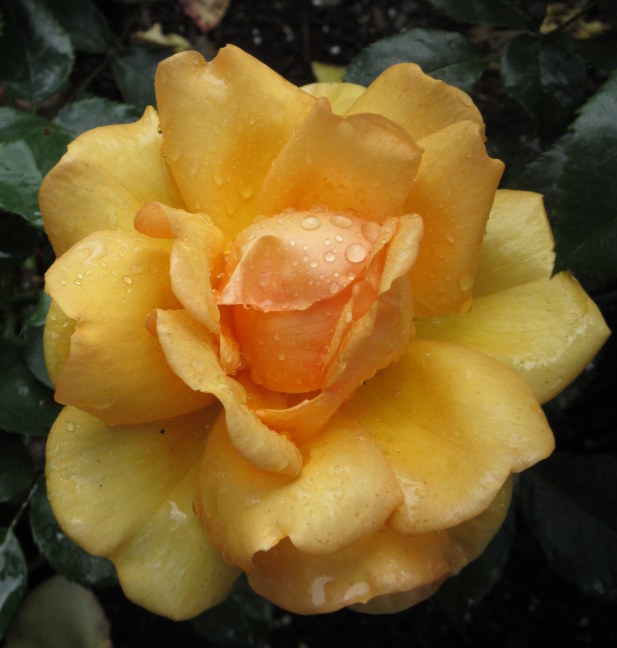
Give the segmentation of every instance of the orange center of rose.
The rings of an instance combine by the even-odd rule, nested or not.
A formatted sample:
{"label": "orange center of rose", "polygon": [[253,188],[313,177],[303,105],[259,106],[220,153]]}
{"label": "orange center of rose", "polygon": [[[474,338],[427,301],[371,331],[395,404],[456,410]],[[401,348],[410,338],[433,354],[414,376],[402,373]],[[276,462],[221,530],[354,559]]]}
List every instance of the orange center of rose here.
{"label": "orange center of rose", "polygon": [[310,211],[292,211],[256,222],[239,235],[227,256],[225,273],[218,300],[219,308],[230,307],[233,312],[233,332],[254,381],[272,390],[290,393],[301,393],[320,389],[330,344],[345,305],[351,296],[353,285],[364,273],[380,229],[377,224],[346,213],[333,213],[316,206]]}

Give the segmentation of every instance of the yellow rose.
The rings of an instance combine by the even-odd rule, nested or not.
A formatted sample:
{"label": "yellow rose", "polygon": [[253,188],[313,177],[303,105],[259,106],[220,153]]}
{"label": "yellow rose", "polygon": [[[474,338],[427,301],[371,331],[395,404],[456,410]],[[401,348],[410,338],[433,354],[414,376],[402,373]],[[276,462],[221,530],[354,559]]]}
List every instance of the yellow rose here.
{"label": "yellow rose", "polygon": [[503,164],[486,156],[482,118],[467,95],[425,75],[412,63],[390,67],[367,89],[348,84],[316,84],[301,90],[231,45],[209,63],[189,51],[162,62],[156,78],[158,113],[149,108],[138,123],[99,128],[81,135],[43,182],[39,199],[45,226],[58,257],[45,279],[52,302],[45,334],[46,358],[58,401],[67,405],[52,428],[47,445],[47,484],[53,510],[64,531],[89,552],[113,559],[125,594],[143,606],[172,618],[187,618],[221,601],[242,569],[255,590],[286,609],[302,613],[324,612],[355,604],[369,611],[399,610],[425,598],[482,551],[501,524],[510,501],[510,477],[551,453],[553,438],[539,404],[553,397],[584,368],[609,334],[599,311],[568,274],[553,275],[552,237],[539,195],[497,190]]}

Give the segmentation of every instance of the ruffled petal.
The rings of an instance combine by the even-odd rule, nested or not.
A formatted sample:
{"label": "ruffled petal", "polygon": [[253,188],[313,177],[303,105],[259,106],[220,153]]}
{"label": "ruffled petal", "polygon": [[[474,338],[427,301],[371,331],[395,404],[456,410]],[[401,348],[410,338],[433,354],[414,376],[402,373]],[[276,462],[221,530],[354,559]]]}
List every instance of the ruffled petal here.
{"label": "ruffled petal", "polygon": [[327,102],[322,99],[317,101],[308,116],[279,154],[265,178],[257,198],[258,214],[275,215],[287,208],[307,210],[316,204],[324,204],[331,212],[353,210],[363,218],[382,222],[389,216],[401,216],[404,202],[420,164],[422,150],[412,141],[402,128],[378,115],[358,115],[346,118],[333,114]]}
{"label": "ruffled petal", "polygon": [[508,367],[480,353],[455,344],[417,339],[409,345],[401,359],[369,380],[338,413],[345,418],[347,426],[370,430],[398,478],[406,500],[389,521],[393,529],[404,534],[419,533],[448,528],[475,516],[485,509],[511,473],[521,471],[550,454],[554,446],[553,436],[541,408],[530,389],[519,376]]}
{"label": "ruffled petal", "polygon": [[196,491],[196,474],[207,432],[217,412],[216,408],[169,421],[157,422],[136,426],[110,426],[78,409],[66,407],[51,428],[47,444],[46,472],[49,498],[56,518],[65,532],[89,552],[113,559],[125,593],[137,603],[156,613],[176,619],[191,617],[223,599],[238,574],[208,542],[192,509],[192,500]]}
{"label": "ruffled petal", "polygon": [[502,162],[488,157],[481,130],[476,123],[462,121],[423,139],[419,143],[425,150],[419,172],[405,205],[406,213],[419,213],[424,221],[424,235],[418,259],[411,274],[417,316],[435,315],[468,309],[471,303],[471,294],[488,217],[504,166]]}
{"label": "ruffled petal", "polygon": [[555,260],[554,241],[543,203],[542,196],[536,193],[501,189],[497,191],[487,224],[485,237],[482,246],[478,270],[473,290],[474,299],[528,282],[550,278]]}
{"label": "ruffled petal", "polygon": [[319,82],[300,87],[301,89],[316,98],[324,97],[328,99],[332,108],[333,113],[339,115],[343,115],[364,92],[366,87],[357,84],[349,83],[327,82]]}
{"label": "ruffled petal", "polygon": [[[70,353],[57,380],[56,401],[82,408],[109,423],[137,423],[176,416],[200,409],[213,400],[191,390],[171,371],[155,338],[146,329],[146,319],[154,307],[173,308],[179,305],[171,290],[169,279],[169,254],[154,240],[136,233],[102,231],[90,235],[76,244],[56,261],[46,274],[46,289],[64,314],[77,323],[70,341]],[[50,359],[54,352],[50,350],[47,354]],[[47,340],[52,342],[50,331]]]}
{"label": "ruffled petal", "polygon": [[130,124],[104,126],[85,132],[70,144],[67,152],[45,178],[40,189],[39,202],[45,228],[55,252],[59,256],[75,243],[89,234],[99,230],[117,230],[132,231],[134,215],[147,201],[155,200],[181,208],[183,204],[161,153],[161,139],[156,111],[149,106],[140,121]]}
{"label": "ruffled petal", "polygon": [[299,474],[302,464],[302,458],[296,446],[286,438],[265,426],[247,406],[247,392],[239,382],[227,376],[219,362],[216,343],[208,331],[183,311],[166,311],[158,310],[156,320],[156,332],[167,361],[173,370],[189,387],[203,393],[216,395],[225,408],[226,424],[234,447],[257,468],[287,475]]}
{"label": "ruffled petal", "polygon": [[294,479],[257,470],[233,449],[222,419],[213,428],[207,444],[200,474],[198,506],[208,536],[231,563],[250,569],[254,554],[271,548],[287,536],[300,551],[311,554],[328,554],[378,530],[402,499],[402,494],[390,469],[370,435],[331,425],[309,444],[301,446],[306,459],[301,474]]}
{"label": "ruffled petal", "polygon": [[50,302],[49,310],[46,319],[44,331],[44,354],[46,366],[51,383],[55,386],[67,361],[70,351],[70,343],[71,337],[75,329],[76,322],[64,314],[56,302],[52,299]]}
{"label": "ruffled petal", "polygon": [[397,612],[431,596],[446,577],[457,573],[462,567],[481,553],[502,524],[510,501],[511,486],[508,482],[488,508],[477,517],[451,529],[403,537],[390,529],[383,529],[343,549],[328,555],[312,555],[301,551],[288,541],[283,541],[269,551],[257,554],[254,559],[254,570],[248,573],[249,581],[254,590],[284,609],[301,614],[327,613],[349,605],[362,612],[376,613]]}
{"label": "ruffled petal", "polygon": [[156,76],[156,91],[166,156],[173,176],[190,211],[208,213],[215,225],[231,238],[252,222],[255,216],[255,195],[273,160],[309,111],[314,102],[312,97],[286,81],[266,66],[234,46],[227,46],[219,51],[215,59],[208,63],[196,52],[183,52],[165,60],[159,65]]}
{"label": "ruffled petal", "polygon": [[418,65],[410,63],[402,63],[388,68],[375,80],[347,111],[346,115],[362,113],[376,113],[384,116],[405,128],[414,141],[418,141],[423,138],[460,121],[472,121],[477,124],[483,134],[484,124],[480,113],[469,96],[457,88],[434,79],[423,73]]}
{"label": "ruffled petal", "polygon": [[473,309],[468,314],[416,320],[417,337],[453,342],[478,350],[510,366],[529,384],[540,402],[546,402],[563,390],[591,361],[610,334],[609,330],[599,310],[575,279],[566,273],[560,273],[551,279],[547,278],[520,285],[475,299]]}

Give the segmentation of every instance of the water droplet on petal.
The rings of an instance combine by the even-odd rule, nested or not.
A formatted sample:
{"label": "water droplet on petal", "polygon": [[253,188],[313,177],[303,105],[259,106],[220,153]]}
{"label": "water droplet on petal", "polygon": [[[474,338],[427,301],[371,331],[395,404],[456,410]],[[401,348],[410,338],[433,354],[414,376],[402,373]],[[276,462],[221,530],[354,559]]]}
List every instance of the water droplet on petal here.
{"label": "water droplet on petal", "polygon": [[323,255],[324,260],[328,263],[331,263],[335,261],[336,257],[335,251],[329,250]]}
{"label": "water droplet on petal", "polygon": [[321,224],[320,218],[313,216],[308,216],[303,219],[301,223],[301,227],[305,230],[314,230],[319,228]]}
{"label": "water droplet on petal", "polygon": [[320,265],[319,264],[316,260],[312,260],[309,264],[310,267],[312,268],[316,268]]}
{"label": "water droplet on petal", "polygon": [[331,217],[330,222],[337,227],[346,228],[350,227],[352,225],[352,221],[348,217],[338,214],[336,214]]}
{"label": "water droplet on petal", "polygon": [[339,290],[339,285],[335,282],[331,282],[329,286],[329,289],[332,294],[336,294]]}
{"label": "water droplet on petal", "polygon": [[361,262],[365,259],[367,255],[367,251],[365,247],[361,244],[357,243],[351,243],[347,248],[345,252],[345,256],[348,261],[352,263],[357,263]]}
{"label": "water droplet on petal", "polygon": [[122,280],[125,284],[130,285],[134,282],[133,281],[132,278],[128,275],[124,275],[122,278]]}

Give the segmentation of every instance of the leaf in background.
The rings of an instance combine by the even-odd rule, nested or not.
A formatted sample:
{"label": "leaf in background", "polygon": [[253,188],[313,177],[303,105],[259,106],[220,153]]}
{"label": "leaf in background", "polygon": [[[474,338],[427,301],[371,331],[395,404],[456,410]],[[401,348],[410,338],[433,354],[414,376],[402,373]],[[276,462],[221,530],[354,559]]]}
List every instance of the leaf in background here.
{"label": "leaf in background", "polygon": [[600,34],[597,37],[576,41],[576,45],[580,54],[586,61],[590,65],[602,74],[609,76],[617,69],[617,34],[613,31]]}
{"label": "leaf in background", "polygon": [[195,618],[191,623],[197,634],[217,646],[233,648],[241,648],[266,645],[266,639],[272,627],[274,607],[270,602],[256,594],[250,587],[245,577],[241,576],[236,582],[231,592],[225,601]]}
{"label": "leaf in background", "polygon": [[43,337],[45,322],[50,302],[50,297],[44,292],[42,292],[35,308],[30,314],[24,324],[22,331],[22,336],[24,340],[26,364],[33,375],[41,382],[48,387],[54,389],[48,374],[44,358]]}
{"label": "leaf in background", "polygon": [[6,25],[0,44],[0,85],[18,96],[33,102],[46,98],[58,90],[67,80],[72,69],[74,57],[71,43],[68,35],[42,5],[35,0],[3,0],[3,12]]}
{"label": "leaf in background", "polygon": [[31,254],[37,243],[39,236],[39,232],[21,217],[17,215],[9,214],[4,214],[0,219],[0,271],[5,272],[9,272],[13,269],[25,258]]}
{"label": "leaf in background", "polygon": [[615,27],[617,27],[617,5],[614,0],[599,0],[599,17],[600,19],[609,23]]}
{"label": "leaf in background", "polygon": [[48,579],[29,593],[17,615],[5,642],[5,648],[111,648],[109,623],[100,604],[92,592],[75,583],[71,583],[61,576],[56,575]]}
{"label": "leaf in background", "polygon": [[6,528],[0,528],[0,639],[3,638],[18,609],[27,587],[27,568],[20,544],[12,532]]}
{"label": "leaf in background", "polygon": [[345,81],[367,85],[389,66],[405,61],[417,63],[424,71],[432,76],[469,92],[486,67],[486,62],[471,43],[463,35],[453,32],[417,28],[404,33],[377,41],[366,48],[351,62],[345,75]]}
{"label": "leaf in background", "polygon": [[27,489],[34,482],[34,469],[32,460],[27,448],[19,439],[4,433],[0,433],[0,502],[7,502]]}
{"label": "leaf in background", "polygon": [[0,428],[10,432],[35,436],[45,436],[61,408],[53,401],[51,391],[40,384],[28,370],[22,350],[17,341],[5,338],[0,338]]}
{"label": "leaf in background", "polygon": [[34,540],[37,546],[55,570],[61,573],[71,580],[90,586],[109,586],[117,583],[117,578],[113,564],[109,560],[90,555],[69,539],[61,530],[54,517],[47,496],[44,480],[41,480],[32,499],[30,507],[30,523]]}
{"label": "leaf in background", "polygon": [[123,56],[114,60],[113,65],[113,71],[114,79],[125,101],[135,106],[142,112],[149,105],[156,106],[156,101],[154,87],[154,77],[158,63],[169,55],[169,50],[165,48],[147,48],[134,46],[128,49],[127,53]]}
{"label": "leaf in background", "polygon": [[465,2],[458,0],[428,0],[435,10],[449,18],[463,22],[489,24],[507,27],[527,27],[527,20],[525,14],[519,7],[520,2],[513,0],[469,0]]}
{"label": "leaf in background", "polygon": [[104,53],[109,45],[109,30],[105,16],[97,6],[90,0],[45,0],[46,7],[70,37],[73,46],[76,50],[91,53]]}
{"label": "leaf in background", "polygon": [[561,196],[555,213],[554,228],[557,255],[556,270],[570,269],[588,290],[600,290],[615,283],[617,276],[617,186],[615,179],[617,161],[617,75],[615,73],[583,107],[572,128],[573,134],[566,148],[566,160],[558,186]]}
{"label": "leaf in background", "polygon": [[554,456],[526,472],[522,476],[524,506],[529,525],[539,540],[552,566],[568,581],[579,587],[585,594],[610,600],[617,600],[617,458],[607,455],[594,455],[590,456],[561,454]]}
{"label": "leaf in background", "polygon": [[552,33],[545,36],[539,36],[524,34],[511,41],[502,57],[501,76],[505,88],[536,120],[541,134],[556,133],[568,124],[577,108],[584,97],[587,75],[584,63],[576,51],[570,39],[560,33]]}
{"label": "leaf in background", "polygon": [[69,132],[75,137],[85,131],[100,126],[121,123],[127,123],[135,121],[140,117],[140,113],[132,105],[122,104],[98,97],[90,97],[68,104],[59,111],[53,122]]}
{"label": "leaf in background", "polygon": [[316,81],[321,83],[336,82],[342,82],[346,69],[345,67],[312,61],[311,64],[311,69]]}

